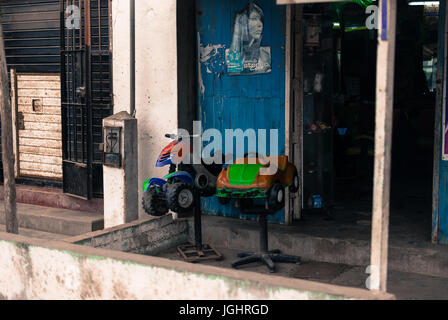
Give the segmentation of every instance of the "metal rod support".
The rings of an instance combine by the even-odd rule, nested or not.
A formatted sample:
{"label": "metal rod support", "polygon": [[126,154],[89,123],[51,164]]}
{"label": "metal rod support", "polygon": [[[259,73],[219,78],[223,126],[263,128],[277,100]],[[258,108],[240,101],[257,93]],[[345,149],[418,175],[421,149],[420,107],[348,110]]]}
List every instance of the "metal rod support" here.
{"label": "metal rod support", "polygon": [[195,245],[197,250],[202,250],[202,239],[201,218],[201,205],[200,201],[201,199],[198,191],[195,190],[194,195],[195,199],[194,212],[194,218],[195,238]]}
{"label": "metal rod support", "polygon": [[265,214],[261,214],[259,217],[260,233],[260,252],[265,253],[269,252],[268,251],[268,238],[267,223],[267,219]]}

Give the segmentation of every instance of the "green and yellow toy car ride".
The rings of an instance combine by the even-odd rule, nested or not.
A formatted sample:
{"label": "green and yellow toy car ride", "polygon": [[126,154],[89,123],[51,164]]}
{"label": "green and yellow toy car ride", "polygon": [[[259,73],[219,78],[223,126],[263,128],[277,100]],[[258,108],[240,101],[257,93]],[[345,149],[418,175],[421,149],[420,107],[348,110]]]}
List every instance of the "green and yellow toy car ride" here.
{"label": "green and yellow toy car ride", "polygon": [[[255,199],[266,199],[266,209],[277,211],[284,207],[285,199],[285,188],[289,188],[289,192],[296,193],[299,189],[299,178],[296,167],[288,161],[288,156],[269,156],[270,163],[277,162],[277,171],[273,165],[263,163],[258,156],[251,160],[246,154],[245,158],[238,159],[232,164],[223,169],[217,179],[216,187],[218,200],[222,204],[228,204],[231,199],[244,199],[245,202]],[[266,169],[265,172],[261,171],[262,167]]]}

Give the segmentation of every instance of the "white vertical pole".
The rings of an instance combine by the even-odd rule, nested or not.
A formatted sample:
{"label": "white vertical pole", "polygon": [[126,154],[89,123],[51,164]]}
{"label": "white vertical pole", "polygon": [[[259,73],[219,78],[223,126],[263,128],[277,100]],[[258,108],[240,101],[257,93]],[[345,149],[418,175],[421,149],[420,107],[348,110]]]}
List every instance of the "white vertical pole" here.
{"label": "white vertical pole", "polygon": [[372,228],[371,251],[371,277],[370,290],[387,291],[388,240],[389,224],[390,192],[391,152],[392,139],[393,111],[394,78],[395,56],[396,14],[397,5],[396,0],[380,0],[378,43],[377,70],[376,99],[376,120],[375,143],[374,185],[373,204]]}

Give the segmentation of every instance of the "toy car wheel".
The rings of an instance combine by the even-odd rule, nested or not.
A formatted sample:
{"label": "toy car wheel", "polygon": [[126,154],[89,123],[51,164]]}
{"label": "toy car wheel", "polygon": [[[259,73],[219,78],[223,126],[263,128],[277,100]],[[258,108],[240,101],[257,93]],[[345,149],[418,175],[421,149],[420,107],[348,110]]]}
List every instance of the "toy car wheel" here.
{"label": "toy car wheel", "polygon": [[279,183],[274,183],[274,184],[270,190],[269,194],[268,203],[270,209],[278,210],[282,208],[284,206],[285,200],[285,194],[283,186]]}
{"label": "toy car wheel", "polygon": [[218,197],[218,200],[220,204],[225,205],[229,204],[231,199],[229,198],[222,197]]}
{"label": "toy car wheel", "polygon": [[148,214],[152,216],[162,216],[168,213],[168,207],[166,201],[162,196],[158,194],[156,190],[152,188],[143,193],[142,204],[144,211]]}
{"label": "toy car wheel", "polygon": [[200,173],[196,175],[195,180],[195,186],[199,191],[200,195],[203,197],[209,197],[215,195],[216,191],[216,188],[211,187],[210,184],[209,178],[204,174]]}
{"label": "toy car wheel", "polygon": [[292,193],[294,193],[298,192],[299,188],[299,177],[297,171],[295,171],[293,176],[292,183],[289,187],[289,191]]}
{"label": "toy car wheel", "polygon": [[169,209],[177,213],[185,213],[191,211],[194,204],[194,193],[193,188],[191,185],[183,183],[174,183],[168,187],[167,193],[166,195]]}

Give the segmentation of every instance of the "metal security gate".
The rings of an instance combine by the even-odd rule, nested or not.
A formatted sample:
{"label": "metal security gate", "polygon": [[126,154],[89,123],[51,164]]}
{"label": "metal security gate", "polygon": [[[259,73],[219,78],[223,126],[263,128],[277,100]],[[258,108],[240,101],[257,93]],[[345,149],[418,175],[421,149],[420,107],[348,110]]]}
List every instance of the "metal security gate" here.
{"label": "metal security gate", "polygon": [[109,0],[61,0],[61,77],[63,165],[63,188],[65,193],[86,199],[102,195],[102,170],[100,146],[102,142],[102,119],[112,114],[111,93],[111,55],[109,41],[110,11]]}

